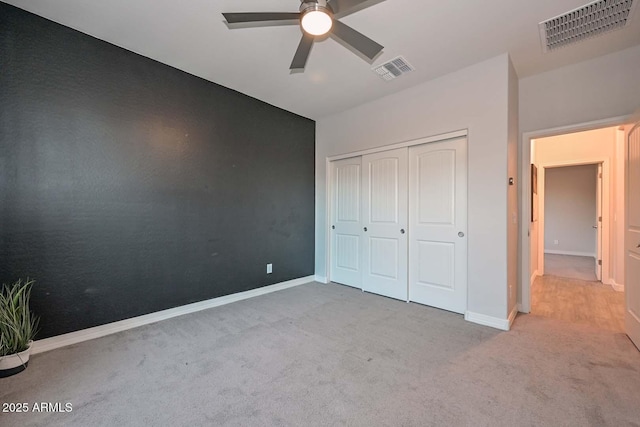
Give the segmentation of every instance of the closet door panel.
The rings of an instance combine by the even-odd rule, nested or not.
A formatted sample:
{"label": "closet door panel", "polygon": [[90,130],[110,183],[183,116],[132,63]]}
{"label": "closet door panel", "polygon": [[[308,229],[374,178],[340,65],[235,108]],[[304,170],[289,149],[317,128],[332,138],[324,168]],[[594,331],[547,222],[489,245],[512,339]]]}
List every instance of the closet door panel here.
{"label": "closet door panel", "polygon": [[362,195],[362,183],[361,156],[332,162],[330,166],[331,172],[331,188],[332,192],[330,214],[331,234],[331,250],[330,281],[356,287],[361,289],[362,267],[361,255],[362,249],[361,203]]}
{"label": "closet door panel", "polygon": [[453,140],[431,143],[413,147],[409,151],[409,222],[410,230],[409,253],[409,300],[459,313],[466,312],[467,288],[467,151],[466,137]]}
{"label": "closet door panel", "polygon": [[363,195],[362,202],[363,224],[363,277],[362,286],[365,291],[407,301],[407,258],[408,254],[407,241],[407,148],[402,148],[368,155],[362,157],[362,171]]}

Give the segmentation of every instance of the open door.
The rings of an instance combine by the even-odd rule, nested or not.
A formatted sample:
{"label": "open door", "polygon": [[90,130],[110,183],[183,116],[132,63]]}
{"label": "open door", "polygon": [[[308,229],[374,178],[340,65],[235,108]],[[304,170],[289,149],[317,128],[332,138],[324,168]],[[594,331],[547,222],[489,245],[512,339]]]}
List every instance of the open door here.
{"label": "open door", "polygon": [[603,180],[603,166],[601,162],[597,168],[596,204],[596,226],[593,227],[596,229],[596,250],[595,269],[597,280],[602,282],[602,237],[603,233],[602,220]]}
{"label": "open door", "polygon": [[627,217],[625,240],[625,249],[626,279],[625,290],[626,295],[625,318],[626,333],[640,350],[640,196],[640,140],[640,121],[632,129],[628,136],[628,149],[626,183],[626,195]]}

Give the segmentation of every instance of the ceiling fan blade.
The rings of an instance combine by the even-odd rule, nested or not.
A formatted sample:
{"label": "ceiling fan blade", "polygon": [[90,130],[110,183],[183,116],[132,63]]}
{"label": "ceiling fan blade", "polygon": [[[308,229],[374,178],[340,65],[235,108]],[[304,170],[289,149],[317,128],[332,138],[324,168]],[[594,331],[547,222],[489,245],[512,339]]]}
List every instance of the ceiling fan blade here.
{"label": "ceiling fan blade", "polygon": [[359,5],[370,0],[329,0],[329,5],[333,11],[337,14],[342,14]]}
{"label": "ceiling fan blade", "polygon": [[334,20],[333,23],[332,34],[339,38],[343,41],[348,44],[368,58],[372,60],[383,48],[383,46],[374,41],[338,20]]}
{"label": "ceiling fan blade", "polygon": [[290,67],[290,70],[297,69],[304,69],[312,46],[314,41],[314,37],[306,33],[303,33],[303,36],[300,42]]}
{"label": "ceiling fan blade", "polygon": [[286,12],[279,13],[275,12],[258,12],[256,13],[222,13],[228,24],[239,23],[256,22],[279,21],[283,21],[296,20],[300,19],[300,12],[294,12],[290,13]]}

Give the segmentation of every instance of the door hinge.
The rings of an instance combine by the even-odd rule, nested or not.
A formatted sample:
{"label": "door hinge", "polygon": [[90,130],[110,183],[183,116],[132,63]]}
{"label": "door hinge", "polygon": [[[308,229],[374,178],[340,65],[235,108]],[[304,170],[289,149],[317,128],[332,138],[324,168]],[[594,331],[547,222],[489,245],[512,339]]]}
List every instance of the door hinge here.
{"label": "door hinge", "polygon": [[602,265],[602,260],[598,260],[598,265],[602,266],[600,265]]}
{"label": "door hinge", "polygon": [[599,216],[598,219],[599,222],[602,222],[602,216]]}

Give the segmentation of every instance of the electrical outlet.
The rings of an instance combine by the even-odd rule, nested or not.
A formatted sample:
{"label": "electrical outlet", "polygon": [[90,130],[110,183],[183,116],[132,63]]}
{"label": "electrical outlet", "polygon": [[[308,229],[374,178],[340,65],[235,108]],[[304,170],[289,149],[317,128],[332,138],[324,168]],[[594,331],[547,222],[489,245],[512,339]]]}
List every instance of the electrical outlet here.
{"label": "electrical outlet", "polygon": [[554,245],[558,245],[559,244],[559,240],[555,239],[554,241]]}
{"label": "electrical outlet", "polygon": [[266,267],[267,273],[267,274],[271,274],[273,271],[273,265],[270,263],[268,263]]}

